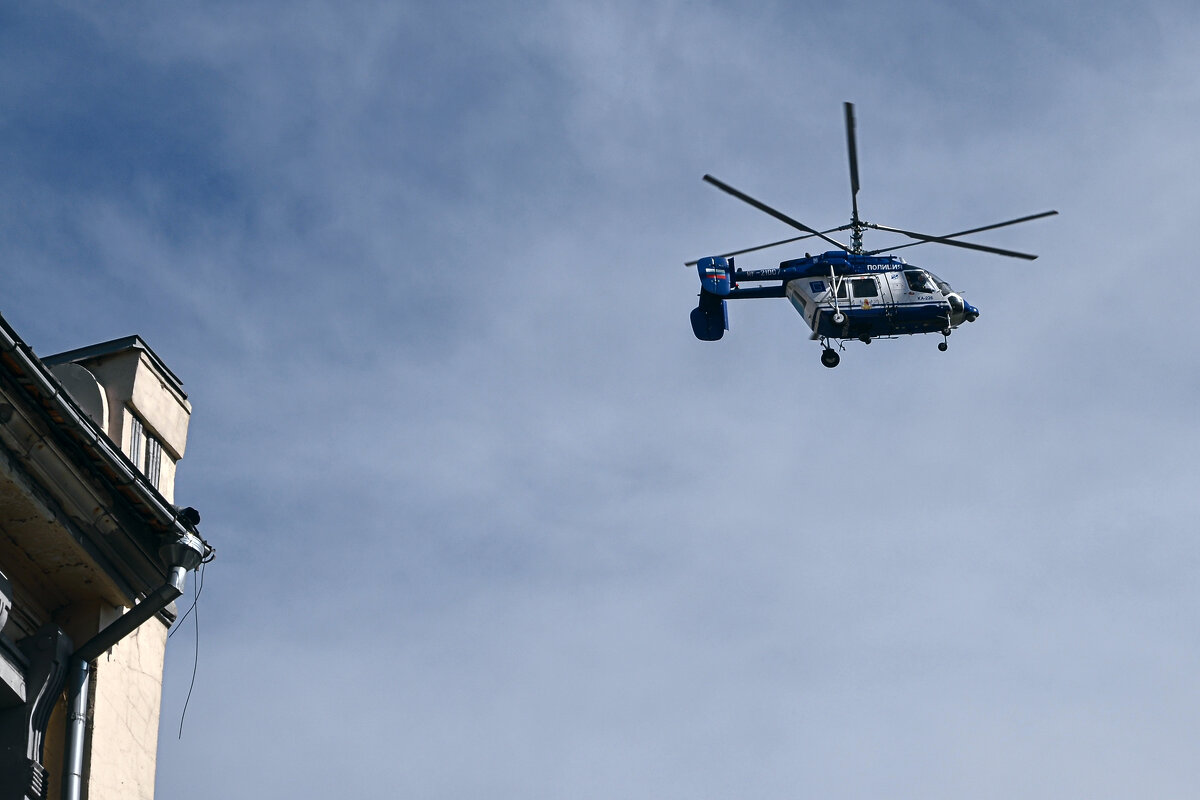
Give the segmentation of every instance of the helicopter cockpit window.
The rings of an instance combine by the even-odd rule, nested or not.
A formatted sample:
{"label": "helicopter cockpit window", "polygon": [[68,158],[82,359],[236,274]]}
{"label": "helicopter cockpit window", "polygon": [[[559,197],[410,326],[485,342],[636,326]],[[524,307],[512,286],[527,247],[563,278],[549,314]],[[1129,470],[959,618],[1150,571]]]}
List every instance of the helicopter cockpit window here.
{"label": "helicopter cockpit window", "polygon": [[867,278],[863,279],[856,279],[852,281],[854,294],[855,298],[870,298],[877,297],[879,293],[877,284],[875,278]]}
{"label": "helicopter cockpit window", "polygon": [[931,272],[926,272],[926,273],[942,293],[948,295],[952,293],[953,291],[950,284]]}
{"label": "helicopter cockpit window", "polygon": [[927,293],[932,293],[936,292],[936,288],[929,275],[922,271],[915,270],[913,271],[905,271],[904,273],[909,289],[914,292]]}
{"label": "helicopter cockpit window", "polygon": [[836,297],[839,299],[844,300],[848,298],[848,282],[845,280],[840,280],[837,285]]}

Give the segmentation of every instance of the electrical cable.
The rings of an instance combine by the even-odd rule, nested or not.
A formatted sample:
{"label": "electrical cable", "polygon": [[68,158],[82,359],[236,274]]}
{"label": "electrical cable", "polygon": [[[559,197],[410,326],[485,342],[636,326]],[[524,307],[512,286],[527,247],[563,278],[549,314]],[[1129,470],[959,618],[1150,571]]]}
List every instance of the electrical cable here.
{"label": "electrical cable", "polygon": [[[195,642],[193,670],[187,694],[181,715],[178,737],[181,740],[186,713],[192,694],[198,670],[199,630],[199,623],[198,600],[203,589],[205,565],[208,562],[202,562],[197,572],[197,579],[195,583],[195,596],[191,606],[180,621],[181,622],[189,615],[195,612],[194,620]],[[173,631],[169,634],[168,638],[181,627],[177,625]]]}

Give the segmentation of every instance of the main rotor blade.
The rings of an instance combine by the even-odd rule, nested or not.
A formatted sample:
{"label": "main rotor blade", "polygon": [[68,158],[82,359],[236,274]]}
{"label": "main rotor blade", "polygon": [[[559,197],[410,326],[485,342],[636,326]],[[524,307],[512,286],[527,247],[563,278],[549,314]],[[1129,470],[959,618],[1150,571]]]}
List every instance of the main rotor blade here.
{"label": "main rotor blade", "polygon": [[957,241],[947,237],[930,236],[888,226],[869,223],[866,226],[872,229],[898,233],[925,242],[932,242],[1001,255],[1029,260],[1035,260],[1038,256],[1030,254],[982,245]]}
{"label": "main rotor blade", "polygon": [[1059,214],[1055,209],[1043,212],[1033,214],[1003,222],[981,227],[946,235],[941,238],[953,238],[1003,227]]}
{"label": "main rotor blade", "polygon": [[[806,234],[799,236],[790,238],[758,246],[735,251],[721,254],[717,257],[727,258],[778,246],[809,238],[813,238],[815,234]],[[848,224],[823,231],[821,233],[825,234],[849,229]],[[696,266],[699,260],[686,262],[685,266],[689,267]]]}
{"label": "main rotor blade", "polygon": [[787,224],[804,232],[821,238],[842,250],[850,250],[846,246],[780,212],[724,183],[710,175],[706,174],[703,179],[720,189]]}
{"label": "main rotor blade", "polygon": [[[975,228],[945,235],[939,238],[946,239],[951,239],[976,233],[995,229],[1059,214],[1056,210],[1049,210],[999,223]],[[867,255],[873,255],[919,245],[926,241],[918,241],[889,248],[883,248],[868,252]]]}
{"label": "main rotor blade", "polygon": [[852,195],[852,220],[854,225],[860,224],[857,205],[857,193],[859,189],[859,182],[856,143],[856,129],[853,104],[845,101],[844,106],[846,131]]}

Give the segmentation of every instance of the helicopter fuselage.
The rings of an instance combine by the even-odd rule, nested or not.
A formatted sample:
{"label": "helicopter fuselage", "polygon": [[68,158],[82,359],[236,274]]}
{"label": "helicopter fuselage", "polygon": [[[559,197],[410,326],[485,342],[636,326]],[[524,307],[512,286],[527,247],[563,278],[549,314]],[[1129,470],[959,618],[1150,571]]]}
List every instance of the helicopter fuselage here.
{"label": "helicopter fuselage", "polygon": [[[702,258],[697,264],[701,285],[700,304],[691,316],[694,334],[702,340],[718,340],[729,326],[724,300],[775,297],[787,298],[813,332],[814,340],[873,339],[921,333],[947,333],[966,321],[973,321],[980,314],[945,282],[925,269],[905,263],[900,257],[856,254],[843,251],[833,251],[782,262],[778,268],[740,271],[725,257]],[[768,284],[743,288],[742,283]]]}

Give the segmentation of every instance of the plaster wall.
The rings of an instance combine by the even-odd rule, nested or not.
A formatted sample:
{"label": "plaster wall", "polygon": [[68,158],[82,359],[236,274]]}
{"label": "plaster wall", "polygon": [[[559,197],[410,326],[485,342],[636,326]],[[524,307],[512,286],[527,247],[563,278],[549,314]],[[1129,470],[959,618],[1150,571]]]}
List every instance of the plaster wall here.
{"label": "plaster wall", "polygon": [[158,436],[173,458],[177,460],[183,458],[191,409],[189,402],[171,390],[153,367],[148,357],[139,352],[137,371],[133,386],[131,404]]}
{"label": "plaster wall", "polygon": [[147,622],[95,661],[89,743],[85,773],[88,800],[153,800],[157,744],[162,688],[162,675],[167,633],[167,627],[156,618]]}
{"label": "plaster wall", "polygon": [[168,502],[175,503],[174,488],[174,484],[177,467],[176,461],[165,451],[162,456],[160,468],[159,487],[160,492]]}

